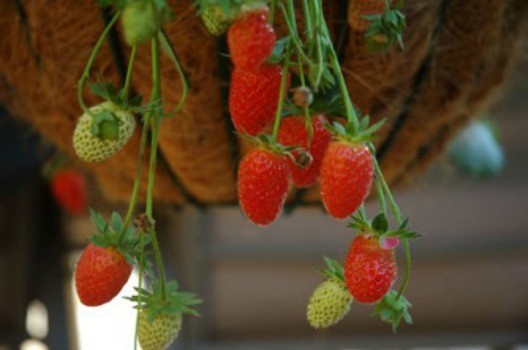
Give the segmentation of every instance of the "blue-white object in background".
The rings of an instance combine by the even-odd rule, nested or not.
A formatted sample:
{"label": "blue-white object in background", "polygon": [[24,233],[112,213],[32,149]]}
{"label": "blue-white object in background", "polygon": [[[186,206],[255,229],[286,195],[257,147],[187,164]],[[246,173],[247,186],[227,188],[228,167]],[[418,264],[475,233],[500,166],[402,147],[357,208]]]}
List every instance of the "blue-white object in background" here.
{"label": "blue-white object in background", "polygon": [[497,176],[503,168],[504,164],[504,156],[502,148],[496,137],[490,124],[484,121],[474,121],[453,140],[448,150],[450,162],[460,171],[480,179]]}

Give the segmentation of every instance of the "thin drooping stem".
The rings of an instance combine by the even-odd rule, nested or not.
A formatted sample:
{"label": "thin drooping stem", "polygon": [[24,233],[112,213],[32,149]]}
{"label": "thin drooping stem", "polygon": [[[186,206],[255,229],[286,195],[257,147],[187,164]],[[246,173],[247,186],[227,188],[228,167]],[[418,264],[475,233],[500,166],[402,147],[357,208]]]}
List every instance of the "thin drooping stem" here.
{"label": "thin drooping stem", "polygon": [[[143,278],[143,268],[145,256],[144,251],[138,256],[138,290],[142,290]],[[134,350],[138,349],[137,348],[138,337],[139,325],[139,317],[141,309],[138,307],[136,314],[135,332],[134,339]],[[139,242],[140,247],[144,250],[143,238],[145,233],[141,229],[140,233]],[[138,305],[141,305],[141,299],[142,293],[138,293],[138,302],[137,300]],[[149,129],[146,127],[145,125],[145,129]]]}
{"label": "thin drooping stem", "polygon": [[286,52],[286,56],[284,64],[282,70],[282,74],[280,88],[278,105],[275,118],[271,140],[272,140],[272,143],[276,143],[278,138],[278,134],[281,122],[282,112],[283,107],[286,93],[286,87],[289,75],[289,70],[291,51],[290,45],[288,45]]}
{"label": "thin drooping stem", "polygon": [[166,34],[163,30],[160,30],[158,37],[160,45],[169,58],[173,63],[179,75],[182,87],[182,91],[180,100],[177,106],[170,112],[164,115],[166,117],[171,117],[179,113],[183,106],[186,100],[189,90],[189,82],[176,52],[170,42]]}
{"label": "thin drooping stem", "polygon": [[[379,181],[381,187],[387,197],[389,202],[389,206],[396,220],[398,225],[401,225],[403,222],[400,209],[395,200],[391,192],[387,182],[382,172],[378,162],[375,156],[373,161],[375,170],[376,176]],[[398,291],[397,298],[400,298],[404,292],[408,284],[410,278],[412,258],[411,257],[410,246],[408,238],[404,238],[402,241],[404,247],[406,262],[404,276],[402,283]],[[369,148],[371,149],[371,152],[375,152],[372,144],[369,144]]]}
{"label": "thin drooping stem", "polygon": [[[310,147],[312,141],[313,135],[313,126],[311,122],[310,113],[308,105],[306,104],[303,108],[307,133],[308,134],[307,147]],[[297,65],[298,63],[299,76],[302,88],[306,88],[306,84],[305,79],[303,65],[301,56],[297,55],[298,60]]]}
{"label": "thin drooping stem", "polygon": [[[401,225],[403,222],[400,209],[395,200],[392,194],[385,178],[382,172],[376,157],[373,157],[373,161],[376,177],[379,181],[382,188],[388,200],[390,209],[394,216],[396,220],[398,225]],[[369,144],[369,148],[370,148],[373,155],[375,151],[371,144]]]}
{"label": "thin drooping stem", "polygon": [[132,195],[130,200],[128,209],[121,232],[119,238],[119,243],[121,243],[129,226],[131,222],[136,205],[138,197],[141,179],[142,172],[144,151],[145,149],[148,136],[148,122],[149,118],[147,114],[144,119],[139,153],[136,171],[135,179],[134,181]]}
{"label": "thin drooping stem", "polygon": [[399,299],[404,292],[408,284],[410,276],[412,260],[411,256],[409,240],[407,239],[403,239],[403,244],[405,253],[406,261],[406,267],[404,277],[401,285],[398,291],[397,298]]}
{"label": "thin drooping stem", "polygon": [[[164,301],[166,297],[166,280],[162,258],[158,242],[153,217],[153,199],[154,183],[156,171],[158,140],[160,120],[162,113],[162,104],[160,103],[156,109],[151,111],[152,115],[150,119],[151,137],[151,146],[149,172],[147,187],[147,193],[145,213],[153,227],[149,231],[151,237],[155,260],[157,267],[160,281],[162,297]],[[152,77],[153,85],[151,101],[156,101],[161,100],[161,78],[159,56],[159,45],[158,36],[152,38],[151,50],[152,48]]]}
{"label": "thin drooping stem", "polygon": [[381,185],[379,178],[376,175],[375,177],[375,184],[378,195],[378,197],[380,201],[380,208],[383,214],[387,217],[388,217],[387,212],[387,208],[385,196],[384,191]]}
{"label": "thin drooping stem", "polygon": [[273,26],[275,14],[276,5],[275,0],[271,0],[270,2],[269,13],[269,21],[272,26]]}
{"label": "thin drooping stem", "polygon": [[118,11],[107,25],[95,45],[90,56],[86,66],[84,70],[78,83],[77,90],[77,94],[78,102],[82,109],[84,113],[89,113],[88,109],[84,103],[83,94],[84,86],[89,76],[91,68],[103,44],[111,29],[114,25],[119,17],[120,13]]}
{"label": "thin drooping stem", "polygon": [[137,50],[136,46],[134,46],[131,51],[126,75],[125,82],[123,90],[123,100],[128,101],[131,82],[131,78],[135,60]]}

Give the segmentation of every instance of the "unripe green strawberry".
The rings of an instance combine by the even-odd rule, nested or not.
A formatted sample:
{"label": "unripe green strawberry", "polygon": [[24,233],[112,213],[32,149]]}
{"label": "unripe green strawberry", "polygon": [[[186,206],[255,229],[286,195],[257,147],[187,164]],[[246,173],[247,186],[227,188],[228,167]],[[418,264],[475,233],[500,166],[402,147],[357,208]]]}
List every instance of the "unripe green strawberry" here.
{"label": "unripe green strawberry", "polygon": [[73,138],[73,146],[78,157],[88,162],[100,162],[108,158],[120,150],[128,141],[133,134],[136,123],[133,114],[123,110],[110,102],[104,102],[89,109],[90,113],[86,113],[81,116],[75,128]]}
{"label": "unripe green strawberry", "polygon": [[142,44],[157,33],[159,25],[155,15],[155,12],[150,1],[140,0],[129,3],[122,12],[122,18],[121,16],[124,38],[128,45],[135,46]]}
{"label": "unripe green strawberry", "polygon": [[229,27],[232,21],[229,17],[225,15],[222,9],[218,6],[208,6],[203,12],[201,16],[204,24],[208,30],[211,34],[219,36],[225,33]]}
{"label": "unripe green strawberry", "polygon": [[307,318],[311,326],[315,328],[327,328],[339,322],[349,311],[353,299],[344,282],[336,279],[328,279],[315,289],[310,299],[307,310]]}
{"label": "unripe green strawberry", "polygon": [[138,336],[139,342],[143,350],[163,350],[167,349],[177,336],[182,326],[182,317],[181,313],[171,314],[157,314],[154,319],[149,322],[148,311],[146,310],[141,310],[139,315]]}

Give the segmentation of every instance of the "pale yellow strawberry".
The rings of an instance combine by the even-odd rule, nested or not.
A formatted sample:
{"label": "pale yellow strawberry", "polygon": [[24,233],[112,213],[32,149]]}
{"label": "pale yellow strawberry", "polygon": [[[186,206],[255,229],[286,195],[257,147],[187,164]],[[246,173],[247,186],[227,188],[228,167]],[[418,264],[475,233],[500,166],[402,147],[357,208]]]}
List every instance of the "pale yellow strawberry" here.
{"label": "pale yellow strawberry", "polygon": [[125,111],[110,102],[105,102],[89,108],[89,113],[83,114],[79,119],[74,131],[73,140],[73,146],[78,157],[87,162],[100,162],[105,160],[123,148],[133,134],[136,124],[134,116],[132,113]]}
{"label": "pale yellow strawberry", "polygon": [[311,326],[317,329],[320,328],[326,328],[335,324],[341,320],[349,311],[353,299],[344,282],[334,278],[329,278],[316,288],[309,301],[307,309],[307,319]]}
{"label": "pale yellow strawberry", "polygon": [[181,313],[163,314],[165,313],[158,314],[150,323],[148,317],[148,312],[144,310],[141,310],[139,316],[138,337],[142,350],[165,350],[170,346],[177,336],[182,326],[182,317]]}

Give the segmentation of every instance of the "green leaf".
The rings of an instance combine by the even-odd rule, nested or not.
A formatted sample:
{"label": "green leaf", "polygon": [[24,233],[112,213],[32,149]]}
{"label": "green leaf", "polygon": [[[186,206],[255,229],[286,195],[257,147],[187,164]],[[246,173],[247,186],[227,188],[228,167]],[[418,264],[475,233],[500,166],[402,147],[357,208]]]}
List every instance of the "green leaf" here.
{"label": "green leaf", "polygon": [[119,123],[117,118],[114,113],[108,110],[103,110],[93,115],[92,119],[91,128],[91,133],[95,136],[102,140],[114,140],[118,138],[119,134]]}
{"label": "green leaf", "polygon": [[385,233],[388,229],[388,224],[387,219],[383,213],[379,213],[372,221],[372,229],[378,233]]}
{"label": "green leaf", "polygon": [[121,232],[123,221],[121,217],[118,213],[114,211],[114,212],[111,213],[110,220],[110,227],[117,233]]}
{"label": "green leaf", "polygon": [[285,53],[285,49],[288,43],[289,43],[291,39],[288,35],[277,40],[275,45],[271,54],[267,59],[268,63],[275,64],[280,64],[284,61],[285,57],[284,55]]}
{"label": "green leaf", "polygon": [[413,305],[402,295],[398,297],[398,293],[394,290],[390,290],[385,296],[376,306],[373,314],[379,315],[381,320],[384,322],[391,324],[393,332],[397,332],[396,331],[402,319],[403,318],[407,324],[412,324],[412,318],[409,312],[409,308]]}
{"label": "green leaf", "polygon": [[339,134],[343,136],[346,136],[347,132],[344,126],[337,122],[334,122],[333,125],[334,130]]}
{"label": "green leaf", "polygon": [[102,233],[106,232],[106,223],[104,219],[101,214],[91,208],[89,209],[90,215],[90,219],[97,229],[97,231]]}

